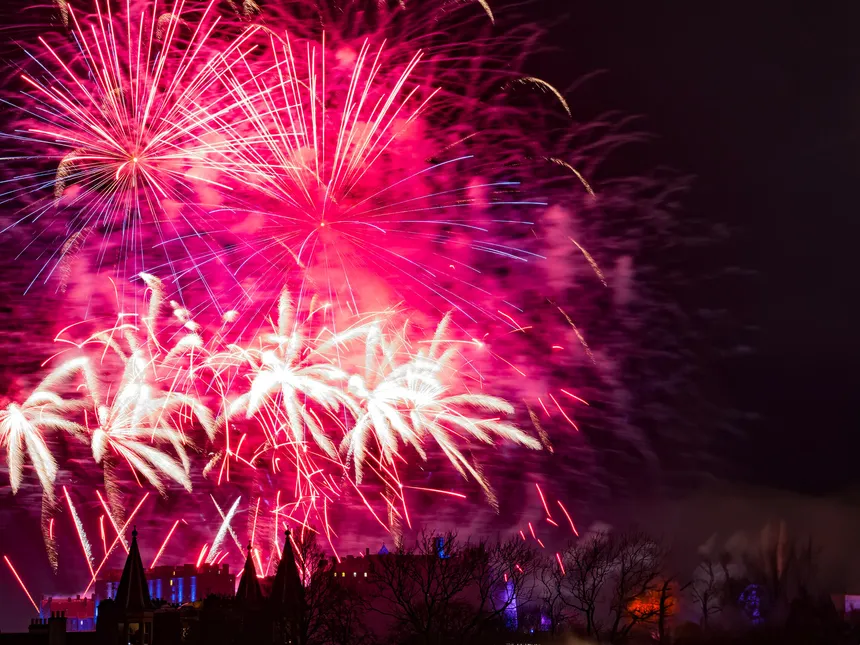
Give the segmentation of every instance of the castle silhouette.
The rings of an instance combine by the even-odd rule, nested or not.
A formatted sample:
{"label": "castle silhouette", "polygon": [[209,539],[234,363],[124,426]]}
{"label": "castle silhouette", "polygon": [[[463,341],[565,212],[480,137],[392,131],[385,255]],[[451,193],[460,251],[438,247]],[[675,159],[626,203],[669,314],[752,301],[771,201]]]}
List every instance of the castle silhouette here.
{"label": "castle silhouette", "polygon": [[0,633],[0,645],[195,645],[301,645],[301,624],[304,608],[304,590],[295,561],[289,529],[286,533],[285,546],[268,595],[264,594],[256,573],[249,544],[237,591],[233,596],[210,596],[195,604],[156,607],[151,597],[138,545],[135,528],[115,597],[99,602],[95,632],[67,631],[65,612],[52,612],[49,618],[34,619],[25,633]]}

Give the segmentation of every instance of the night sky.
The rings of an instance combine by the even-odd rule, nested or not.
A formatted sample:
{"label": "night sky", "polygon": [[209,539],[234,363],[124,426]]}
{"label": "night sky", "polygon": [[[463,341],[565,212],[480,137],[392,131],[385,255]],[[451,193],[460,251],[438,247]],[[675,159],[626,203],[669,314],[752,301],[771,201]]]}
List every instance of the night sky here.
{"label": "night sky", "polygon": [[[729,239],[714,244],[712,261],[734,276],[703,284],[696,300],[727,311],[728,345],[749,346],[752,351],[710,365],[711,393],[735,411],[736,433],[720,441],[714,473],[722,479],[826,496],[860,485],[850,431],[860,427],[853,388],[860,347],[854,326],[857,224],[850,209],[860,176],[860,49],[854,33],[860,11],[843,3],[800,7],[801,3],[690,3],[674,2],[535,0],[531,10],[551,26],[549,51],[533,59],[530,71],[564,89],[589,72],[605,70],[569,96],[573,110],[595,115],[610,109],[643,116],[639,126],[655,138],[627,152],[694,178],[683,208],[692,217],[728,227]],[[14,605],[24,612],[28,604],[15,591]],[[2,610],[0,628],[8,629],[9,616]]]}
{"label": "night sky", "polygon": [[771,2],[747,3],[614,2],[570,3],[559,0],[542,4],[568,16],[552,33],[559,51],[546,67],[559,85],[590,71],[607,70],[582,91],[603,106],[643,115],[644,128],[656,136],[647,153],[695,179],[685,206],[689,215],[729,225],[733,237],[719,249],[723,263],[752,273],[705,291],[714,304],[730,309],[739,343],[752,345],[752,355],[726,360],[713,374],[719,389],[738,408],[758,417],[742,423],[742,441],[727,439],[725,477],[822,495],[859,484],[850,431],[858,427],[857,407],[852,405],[859,345],[855,328],[856,220],[851,212],[860,178],[860,50],[851,31],[859,12],[843,3],[807,5]]}

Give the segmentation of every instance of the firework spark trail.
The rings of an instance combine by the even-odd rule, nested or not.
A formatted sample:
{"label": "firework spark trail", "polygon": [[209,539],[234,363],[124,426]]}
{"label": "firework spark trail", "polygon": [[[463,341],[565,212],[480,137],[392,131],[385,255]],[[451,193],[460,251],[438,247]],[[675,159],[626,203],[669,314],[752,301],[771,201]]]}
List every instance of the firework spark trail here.
{"label": "firework spark trail", "polygon": [[250,544],[254,545],[256,536],[257,522],[259,511],[260,503],[262,498],[258,496],[253,516],[253,522],[251,531]]}
{"label": "firework spark trail", "polygon": [[169,541],[177,527],[182,520],[178,518],[174,523],[164,540],[156,554],[152,562],[149,567],[150,570],[154,568],[157,562],[165,550]]}
{"label": "firework spark trail", "polygon": [[577,425],[567,414],[552,394],[548,392],[548,395],[555,404],[558,409],[567,422],[568,422],[578,433],[579,429]]}
{"label": "firework spark trail", "polygon": [[260,552],[259,549],[253,549],[254,559],[256,565],[257,577],[263,577],[263,568],[260,556]]}
{"label": "firework spark trail", "polygon": [[[232,526],[231,522],[227,520],[227,518],[221,508],[217,503],[212,495],[209,496],[215,506],[218,513],[222,520],[225,524],[227,530],[233,539],[236,545],[240,552],[242,551],[242,547],[235,531]],[[237,499],[237,505],[239,500]]]}
{"label": "firework spark trail", "polygon": [[38,613],[39,608],[33,599],[32,595],[31,595],[19,574],[17,572],[8,557],[9,556],[4,555],[3,558],[19,585],[26,595],[28,599],[34,607],[34,608]]}
{"label": "firework spark trail", "polygon": [[586,405],[590,405],[587,401],[571,393],[564,389],[560,389],[561,392],[567,396],[577,401]]}
{"label": "firework spark trail", "polygon": [[142,507],[149,495],[148,491],[134,509],[118,533],[98,567],[93,574],[87,587],[83,595],[87,594],[92,586],[95,582],[98,576],[117,544],[125,533],[128,527],[139,511]]}
{"label": "firework spark trail", "polygon": [[208,550],[209,544],[204,544],[200,551],[200,552],[196,561],[195,568],[199,569]]}
{"label": "firework spark trail", "polygon": [[580,250],[604,286],[608,286],[604,274],[592,256],[588,252],[588,251],[572,238],[569,238],[574,245]]}
{"label": "firework spark trail", "polygon": [[114,519],[107,504],[99,491],[96,489],[96,494],[102,507],[114,530],[124,550],[128,553],[129,549],[127,542],[124,537],[123,531],[121,532]]}
{"label": "firework spark trail", "polygon": [[64,485],[63,491],[72,518],[76,529],[77,534],[89,568],[90,575],[94,575],[93,566],[93,559],[91,547],[82,523],[69,495],[68,491]]}
{"label": "firework spark trail", "polygon": [[546,513],[547,519],[551,520],[552,516],[547,505],[546,500],[540,486],[536,482],[535,486],[539,495],[542,505]]}
{"label": "firework spark trail", "polygon": [[562,502],[557,500],[557,502],[562,511],[569,523],[572,531],[578,538],[579,534],[574,524],[570,515],[565,507]]}
{"label": "firework spark trail", "polygon": [[240,495],[234,502],[226,515],[222,515],[223,520],[216,535],[209,552],[208,564],[213,564],[218,555],[221,544],[230,529],[230,524],[238,510],[241,497]]}
{"label": "firework spark trail", "polygon": [[100,515],[99,519],[100,535],[103,547],[103,555],[107,553],[107,547],[106,536],[104,526],[104,515]]}

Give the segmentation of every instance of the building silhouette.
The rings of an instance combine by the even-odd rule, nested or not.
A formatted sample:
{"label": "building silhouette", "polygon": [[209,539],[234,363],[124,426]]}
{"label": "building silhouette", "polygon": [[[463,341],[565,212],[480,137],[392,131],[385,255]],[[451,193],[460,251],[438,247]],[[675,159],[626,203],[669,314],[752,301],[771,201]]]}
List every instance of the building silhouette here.
{"label": "building silhouette", "polygon": [[165,604],[161,601],[153,601],[145,569],[142,563],[135,528],[124,568],[112,596],[104,598],[97,606],[95,631],[81,631],[69,624],[65,611],[52,611],[49,617],[34,618],[26,633],[0,633],[0,645],[243,645],[247,643],[258,645],[302,645],[301,624],[304,607],[304,592],[288,530],[282,557],[270,585],[271,591],[266,595],[256,573],[249,547],[237,590],[194,599],[194,593],[183,603]]}

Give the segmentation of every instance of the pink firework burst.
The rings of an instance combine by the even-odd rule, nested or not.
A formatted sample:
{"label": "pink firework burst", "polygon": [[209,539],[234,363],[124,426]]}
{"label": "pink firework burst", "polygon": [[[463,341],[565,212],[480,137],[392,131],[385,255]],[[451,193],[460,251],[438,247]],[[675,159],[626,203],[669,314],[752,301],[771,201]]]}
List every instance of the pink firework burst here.
{"label": "pink firework burst", "polygon": [[[16,490],[35,489],[43,498],[43,534],[51,552],[55,530],[74,531],[94,578],[126,538],[129,521],[139,513],[167,519],[155,561],[174,549],[201,563],[241,557],[248,536],[261,574],[279,555],[276,537],[285,524],[322,534],[335,550],[340,530],[359,507],[366,521],[393,533],[409,529],[426,500],[489,499],[491,512],[508,510],[493,483],[518,486],[524,472],[551,467],[592,491],[595,437],[651,455],[651,442],[636,418],[634,388],[642,386],[640,337],[661,332],[651,322],[659,309],[638,269],[642,246],[671,235],[663,205],[672,195],[654,179],[607,179],[600,173],[603,156],[628,137],[618,121],[574,122],[566,96],[526,70],[524,59],[539,30],[524,21],[501,33],[511,14],[484,2],[323,3],[231,4],[235,18],[213,2],[178,0],[171,5],[126,2],[118,12],[99,2],[85,18],[74,3],[60,5],[68,32],[40,37],[23,77],[22,119],[8,137],[33,150],[5,159],[16,174],[4,199],[20,208],[9,231],[23,233],[49,284],[67,294],[68,309],[50,313],[63,348],[47,366],[67,361],[64,379],[11,398],[0,420],[0,433]],[[537,488],[548,524],[577,532],[572,513]],[[53,491],[61,485],[73,524],[61,524]],[[88,536],[99,528],[102,554]],[[141,282],[149,291],[148,303],[138,296]]]}

